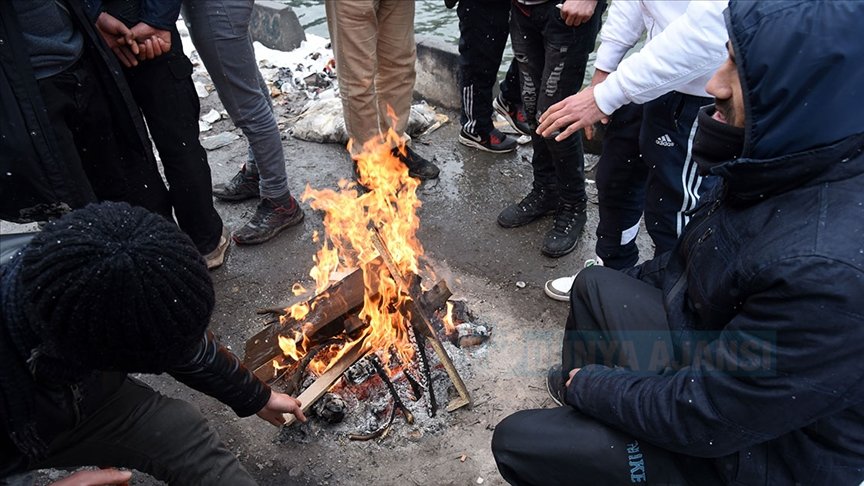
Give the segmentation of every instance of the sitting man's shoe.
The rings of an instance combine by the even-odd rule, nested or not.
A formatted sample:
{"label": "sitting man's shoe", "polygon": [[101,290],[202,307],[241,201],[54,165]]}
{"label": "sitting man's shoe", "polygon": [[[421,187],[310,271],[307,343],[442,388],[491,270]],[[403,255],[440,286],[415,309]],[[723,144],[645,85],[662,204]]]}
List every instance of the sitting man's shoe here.
{"label": "sitting man's shoe", "polygon": [[240,201],[259,197],[259,183],[260,177],[258,173],[251,173],[247,172],[245,164],[240,171],[227,183],[218,184],[213,187],[213,194],[217,199],[225,201]]}
{"label": "sitting man's shoe", "polygon": [[473,134],[467,131],[463,128],[460,132],[459,137],[459,142],[466,146],[492,153],[504,153],[511,152],[516,149],[517,144],[516,140],[504,134],[497,129],[493,128],[485,137],[478,134]]}
{"label": "sitting man's shoe", "polygon": [[500,93],[493,101],[493,107],[511,126],[515,130],[523,135],[531,136],[532,130],[528,123],[527,117],[521,105],[512,104],[503,99]]}
{"label": "sitting man's shoe", "polygon": [[223,226],[221,235],[217,246],[214,250],[203,256],[205,260],[208,269],[214,269],[220,267],[224,262],[225,256],[230,244],[231,239],[227,227]]}
{"label": "sitting man's shoe", "polygon": [[497,221],[499,225],[505,228],[513,228],[523,226],[537,219],[554,212],[558,206],[558,196],[547,189],[535,187],[520,201],[505,208],[497,217]]}
{"label": "sitting man's shoe", "polygon": [[559,406],[565,405],[566,401],[566,389],[565,384],[566,382],[563,377],[561,365],[554,365],[548,370],[546,379],[547,391],[554,402]]}
{"label": "sitting man's shoe", "polygon": [[545,255],[553,258],[557,258],[566,255],[575,249],[578,243],[587,220],[584,202],[580,204],[561,203],[557,211],[553,223],[552,229],[546,234],[541,251]]}
{"label": "sitting man's shoe", "polygon": [[405,153],[400,152],[397,146],[392,152],[394,156],[398,158],[409,170],[409,176],[422,180],[436,179],[439,176],[440,170],[435,164],[420,156],[409,147],[404,146]]}
{"label": "sitting man's shoe", "polygon": [[283,202],[268,198],[262,198],[251,220],[233,234],[234,243],[244,245],[258,244],[269,240],[285,229],[298,224],[304,219],[304,212],[295,199],[291,195]]}
{"label": "sitting man's shoe", "polygon": [[[572,287],[578,272],[574,276],[562,277],[546,281],[544,288],[545,294],[554,300],[563,301],[569,301]],[[598,257],[595,259],[589,259],[585,261],[584,268],[597,265],[599,266],[603,266],[603,261]]]}

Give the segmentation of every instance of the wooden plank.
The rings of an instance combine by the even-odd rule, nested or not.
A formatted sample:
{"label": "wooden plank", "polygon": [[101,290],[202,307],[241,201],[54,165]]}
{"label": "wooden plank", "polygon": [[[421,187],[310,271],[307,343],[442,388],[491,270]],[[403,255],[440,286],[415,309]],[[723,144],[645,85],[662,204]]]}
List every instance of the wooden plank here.
{"label": "wooden plank", "polygon": [[[327,392],[327,391],[339,378],[347,369],[366,354],[369,350],[365,345],[365,338],[364,338],[349,344],[350,348],[303,392],[297,398],[302,404],[301,408],[305,414],[310,407]],[[289,426],[297,419],[291,414],[284,414],[285,422],[284,426]]]}
{"label": "wooden plank", "polygon": [[[362,269],[356,269],[341,280],[334,283],[326,291],[311,298],[307,303],[310,307],[310,311],[302,320],[303,325],[309,324],[310,328],[306,333],[312,340],[320,330],[352,309],[362,304],[365,292],[363,273]],[[283,323],[275,322],[260,331],[246,342],[245,355],[243,362],[247,368],[257,371],[263,365],[269,366],[273,358],[281,354],[278,344],[278,335],[286,329],[290,329],[300,324],[293,318],[287,317]],[[372,275],[373,288],[377,288],[377,275]]]}
{"label": "wooden plank", "polygon": [[400,289],[408,294],[411,299],[409,304],[412,316],[418,316],[421,324],[418,330],[426,335],[460,396],[460,399],[452,401],[447,408],[449,412],[465,406],[470,407],[472,403],[468,390],[446,351],[438,338],[429,316],[423,305],[424,298],[406,279],[400,272],[386,246],[377,231],[373,229],[370,236],[375,247]]}

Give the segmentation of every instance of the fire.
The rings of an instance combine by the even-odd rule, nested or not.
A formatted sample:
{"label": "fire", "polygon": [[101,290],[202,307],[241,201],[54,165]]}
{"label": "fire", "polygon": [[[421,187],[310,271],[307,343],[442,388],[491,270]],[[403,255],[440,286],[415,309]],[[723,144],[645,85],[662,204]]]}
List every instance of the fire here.
{"label": "fire", "polygon": [[454,307],[452,303],[448,301],[446,315],[442,319],[445,329],[447,335],[451,334],[456,331],[456,327],[453,318],[453,311]]}
{"label": "fire", "polygon": [[[402,305],[407,296],[400,293],[397,284],[384,266],[374,260],[379,256],[370,238],[372,228],[376,229],[386,243],[397,266],[403,274],[420,274],[419,262],[425,251],[416,236],[419,225],[418,209],[421,205],[416,193],[419,181],[409,176],[407,167],[394,155],[394,150],[405,152],[404,142],[391,130],[387,135],[366,143],[356,159],[360,182],[368,191],[362,193],[354,182],[339,180],[338,189],[314,189],[308,185],[301,198],[314,209],[324,212],[324,235],[314,234],[312,240],[321,245],[314,258],[314,265],[309,274],[315,281],[315,292],[321,294],[329,287],[331,275],[360,267],[364,273],[365,299],[359,318],[369,324],[357,339],[365,339],[364,347],[381,351],[380,358],[386,363],[392,349],[402,363],[413,360],[414,349],[409,337],[410,323]],[[297,361],[308,351],[308,339],[299,333],[292,339],[280,336],[279,343],[285,356]],[[329,363],[338,358],[341,350],[319,350],[309,367],[316,374],[325,371]],[[304,302],[288,309],[290,316],[300,323],[310,310]],[[295,293],[303,287],[294,286]],[[353,140],[347,147],[351,152]]]}

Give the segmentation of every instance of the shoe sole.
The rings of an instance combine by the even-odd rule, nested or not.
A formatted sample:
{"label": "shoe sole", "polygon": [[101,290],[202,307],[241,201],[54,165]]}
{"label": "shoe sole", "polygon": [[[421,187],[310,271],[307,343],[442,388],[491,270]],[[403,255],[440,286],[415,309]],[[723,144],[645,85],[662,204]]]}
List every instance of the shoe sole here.
{"label": "shoe sole", "polygon": [[220,201],[233,202],[238,202],[247,200],[252,199],[256,199],[260,197],[259,194],[231,195],[219,195],[213,192],[213,197]]}
{"label": "shoe sole", "polygon": [[577,247],[580,240],[582,236],[578,239],[568,248],[559,252],[551,252],[545,249],[546,248],[541,248],[541,253],[546,256],[553,258],[558,258],[566,255],[572,252]]}
{"label": "shoe sole", "polygon": [[252,239],[248,239],[242,240],[238,239],[236,234],[232,235],[232,238],[236,245],[253,245],[263,243],[272,239],[278,235],[278,234],[286,229],[299,224],[305,219],[305,214],[300,208],[300,215],[298,219],[287,223],[277,229],[271,234],[265,237],[261,237]]}
{"label": "shoe sole", "polygon": [[471,139],[465,138],[460,134],[458,139],[460,143],[468,147],[474,148],[491,153],[507,153],[512,152],[516,150],[516,146],[506,149],[493,149]]}
{"label": "shoe sole", "polygon": [[528,136],[532,135],[519,129],[514,121],[507,111],[501,106],[496,97],[493,101],[493,107],[496,112],[503,117],[514,130],[522,135]]}
{"label": "shoe sole", "polygon": [[506,229],[521,227],[529,224],[540,219],[555,213],[555,209],[552,209],[530,220],[523,223],[513,224],[509,224],[503,223],[498,217],[496,220],[499,226],[503,228],[508,228]]}
{"label": "shoe sole", "polygon": [[554,280],[547,280],[544,286],[544,291],[547,296],[554,300],[559,301],[566,302],[570,300],[570,295],[569,293],[565,295],[559,293],[553,289],[551,285]]}

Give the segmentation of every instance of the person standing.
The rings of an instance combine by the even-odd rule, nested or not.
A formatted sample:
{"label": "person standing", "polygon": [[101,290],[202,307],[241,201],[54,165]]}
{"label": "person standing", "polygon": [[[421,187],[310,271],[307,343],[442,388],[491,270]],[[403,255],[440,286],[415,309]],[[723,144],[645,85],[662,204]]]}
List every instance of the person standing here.
{"label": "person standing", "polygon": [[222,103],[235,125],[242,130],[249,143],[248,157],[245,164],[229,182],[215,185],[213,195],[223,201],[240,201],[259,198],[259,203],[251,220],[233,233],[234,242],[241,245],[259,244],[268,241],[284,230],[303,222],[304,212],[289,190],[284,152],[281,137],[272,108],[269,90],[258,69],[249,28],[254,0],[186,0],[183,5],[183,14],[189,28],[192,41],[212,80]]}
{"label": "person standing", "polygon": [[[401,0],[325,0],[327,22],[336,61],[337,78],[352,158],[361,152],[367,142],[381,139],[390,130],[403,139],[409,118],[415,80],[416,46],[414,36],[415,1]],[[436,165],[422,157],[406,145],[403,151],[394,146],[392,153],[407,167],[410,176],[422,180],[438,178],[440,170]]]}
{"label": "person standing", "polygon": [[[593,50],[606,0],[566,0],[559,8],[554,1],[534,0],[513,0],[511,12],[511,37],[521,76],[522,98],[527,118],[532,129],[537,127],[541,115],[552,105],[577,92],[582,85],[589,53]],[[542,254],[555,258],[563,256],[573,251],[578,243],[587,219],[583,147],[580,133],[558,138],[544,137],[532,132],[532,158],[533,178],[532,189],[522,200],[505,208],[498,216],[497,223],[504,228],[520,227],[551,213],[555,214],[551,229],[545,235],[541,249]]]}
{"label": "person standing", "polygon": [[516,130],[525,135],[530,133],[521,105],[518,66],[515,60],[511,61],[506,77],[499,83],[500,93],[493,101],[493,90],[509,33],[510,0],[461,0],[457,7],[460,33],[459,44],[459,76],[461,95],[460,131],[459,140],[463,145],[492,153],[504,153],[514,151],[517,145],[516,140],[506,135],[493,126],[493,103],[495,110],[501,112]]}

